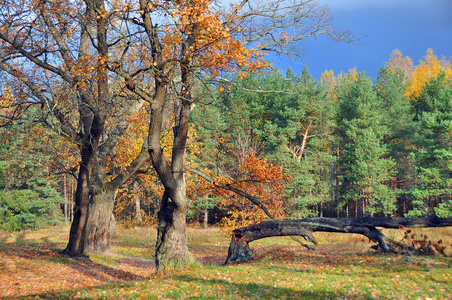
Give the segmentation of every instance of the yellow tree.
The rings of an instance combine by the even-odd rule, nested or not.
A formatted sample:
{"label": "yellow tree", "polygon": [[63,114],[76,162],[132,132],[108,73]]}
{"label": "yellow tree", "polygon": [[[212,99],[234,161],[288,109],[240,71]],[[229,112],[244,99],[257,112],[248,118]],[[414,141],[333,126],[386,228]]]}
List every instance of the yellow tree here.
{"label": "yellow tree", "polygon": [[[163,188],[160,183],[157,175],[149,162],[141,166],[140,170],[135,174],[119,189],[115,199],[115,215],[122,226],[128,227],[133,226],[148,226],[156,221],[154,214],[149,215],[141,208],[146,207],[149,212],[157,211],[160,203],[155,200],[163,195]],[[140,110],[125,117],[129,126],[118,140],[118,144],[113,155],[109,157],[108,169],[110,174],[116,174],[115,169],[125,169],[139,154],[143,144],[147,137],[147,126],[149,122],[147,114],[148,105],[143,105]],[[173,136],[172,125],[175,116],[170,112],[165,122],[163,135],[160,141],[165,157],[171,157]],[[192,155],[199,153],[200,144],[194,143],[196,134],[192,125],[189,130],[187,148],[187,152]],[[194,189],[193,185],[193,181],[187,181],[188,194]],[[195,167],[192,161],[188,161],[187,166],[191,168]],[[111,175],[112,179],[117,175]]]}
{"label": "yellow tree", "polygon": [[327,71],[329,70],[325,70],[321,75],[320,80],[322,84],[328,87],[328,91],[331,92],[332,92],[336,83],[336,79],[334,75],[334,71],[333,70]]}
{"label": "yellow tree", "polygon": [[419,97],[421,93],[423,88],[427,82],[431,77],[437,77],[440,71],[445,72],[448,77],[452,79],[452,69],[449,61],[444,57],[440,60],[434,53],[432,49],[428,49],[426,55],[424,56],[424,60],[420,60],[418,65],[415,66],[414,69],[410,75],[405,94],[408,97],[413,100]]}
{"label": "yellow tree", "polygon": [[403,71],[406,78],[410,78],[413,72],[414,67],[413,66],[412,59],[407,56],[403,57],[401,51],[397,49],[394,49],[390,56],[390,60],[386,63],[387,67],[391,70],[394,71],[398,69]]}
{"label": "yellow tree", "polygon": [[11,121],[15,119],[15,115],[19,112],[17,110],[19,107],[12,93],[11,85],[7,84],[3,89],[3,90],[0,97],[0,127],[5,127],[11,123]]}
{"label": "yellow tree", "polygon": [[[149,163],[144,163],[141,167],[118,191],[115,198],[115,202],[114,215],[121,225],[127,227],[141,225],[148,225],[152,222],[152,218],[144,213],[141,204],[149,205],[152,203],[142,203],[142,199],[152,200],[153,196],[145,198],[141,196],[147,188],[149,195],[161,195],[156,183],[157,177]],[[116,123],[125,121],[128,125],[119,138],[113,153],[108,158],[107,170],[110,175],[108,179],[113,180],[117,175],[117,171],[127,168],[139,154],[147,136],[146,131],[148,122],[146,108],[148,107],[142,103],[135,110],[128,115],[117,118],[112,118],[106,123]]]}
{"label": "yellow tree", "polygon": [[344,74],[342,71],[336,76],[335,77],[334,72],[335,71],[331,70],[330,71],[326,70],[322,73],[320,78],[320,82],[327,87],[329,92],[330,96],[333,99],[337,101],[337,96],[335,92],[335,87],[342,82],[347,78],[347,80],[356,80],[358,77],[358,72],[356,66],[352,69],[348,70],[348,72]]}

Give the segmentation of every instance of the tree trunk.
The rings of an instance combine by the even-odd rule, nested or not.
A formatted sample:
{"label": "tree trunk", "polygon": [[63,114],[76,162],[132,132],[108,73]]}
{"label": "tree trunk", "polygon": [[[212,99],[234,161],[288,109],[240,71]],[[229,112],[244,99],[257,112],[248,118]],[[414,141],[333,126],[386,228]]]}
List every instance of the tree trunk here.
{"label": "tree trunk", "polygon": [[108,253],[110,250],[110,231],[112,219],[112,215],[114,206],[114,192],[107,189],[104,190],[100,193],[93,195],[89,208],[89,217],[87,223],[87,234],[85,250],[88,253]]}
{"label": "tree trunk", "polygon": [[364,217],[366,218],[352,219],[320,218],[309,218],[297,220],[273,221],[267,221],[241,228],[235,229],[233,233],[225,264],[234,263],[239,263],[253,259],[253,254],[248,245],[250,242],[264,238],[276,236],[301,236],[312,243],[318,244],[312,234],[317,231],[328,232],[355,233],[363,235],[377,243],[384,252],[399,253],[399,251],[389,246],[387,242],[394,244],[394,242],[386,238],[377,227],[390,228],[398,228],[401,226],[412,227],[441,227],[452,226],[452,218],[439,218],[435,217],[427,218],[392,218],[388,217],[378,218]]}
{"label": "tree trunk", "polygon": [[135,199],[135,207],[136,217],[136,221],[139,223],[141,223],[143,219],[142,218],[141,211],[140,198],[136,193],[134,197]]}
{"label": "tree trunk", "polygon": [[165,192],[163,197],[158,215],[159,224],[158,225],[158,233],[156,245],[156,266],[159,271],[169,268],[182,268],[193,261],[193,259],[187,247],[186,222],[187,206],[179,206],[169,198],[169,194]]}
{"label": "tree trunk", "polygon": [[135,210],[136,221],[139,223],[143,222],[142,221],[141,209],[140,198],[138,191],[139,185],[137,181],[135,181],[133,185],[134,189]]}
{"label": "tree trunk", "polygon": [[82,152],[82,160],[80,164],[79,174],[75,198],[74,219],[71,226],[69,241],[67,247],[63,252],[71,256],[81,256],[85,255],[85,251],[92,253],[104,253],[110,251],[110,229],[114,223],[112,216],[116,190],[134,174],[146,160],[148,156],[147,145],[145,142],[140,153],[125,171],[106,184],[101,181],[103,171],[97,167],[93,167],[97,158],[96,147],[89,145],[84,148]]}
{"label": "tree trunk", "polygon": [[206,207],[204,210],[203,226],[204,229],[207,229],[208,227],[208,210]]}
{"label": "tree trunk", "polygon": [[85,246],[86,228],[89,211],[90,193],[90,180],[93,161],[93,151],[91,147],[85,147],[82,151],[82,159],[80,163],[77,185],[75,196],[75,205],[73,213],[73,221],[71,225],[69,240],[66,248],[63,252],[71,256],[84,256]]}
{"label": "tree trunk", "polygon": [[[186,215],[188,211],[188,203],[186,195],[185,173],[184,169],[185,163],[185,152],[189,126],[190,108],[190,101],[182,101],[180,105],[175,105],[176,112],[175,119],[173,146],[171,158],[171,167],[168,163],[167,158],[163,155],[163,151],[160,144],[160,138],[162,134],[163,105],[151,108],[151,120],[149,134],[149,153],[152,163],[162,182],[165,188],[165,192],[161,202],[160,209],[158,215],[159,222],[158,229],[158,235],[156,245],[156,265],[158,272],[170,268],[183,268],[188,265],[193,263],[194,259],[188,250],[186,232]],[[165,85],[157,85],[154,100],[165,101]],[[189,92],[183,92],[183,96],[189,98]],[[184,74],[182,74],[182,82],[185,80]],[[190,88],[185,88],[184,91],[190,91]]]}
{"label": "tree trunk", "polygon": [[[97,72],[97,93],[87,87],[80,86],[76,88],[80,98],[80,103],[78,108],[80,116],[80,132],[77,134],[73,128],[66,128],[70,126],[63,122],[65,129],[78,138],[81,146],[81,157],[77,187],[75,197],[74,219],[71,226],[69,241],[64,253],[74,256],[83,256],[87,243],[88,225],[90,209],[90,202],[94,200],[92,187],[93,179],[98,179],[97,173],[95,178],[93,178],[94,166],[97,172],[98,147],[100,138],[104,130],[105,118],[107,113],[105,105],[109,99],[108,90],[107,74],[103,58],[107,57],[108,49],[108,44],[106,40],[106,32],[107,28],[105,18],[96,18],[97,44],[98,59],[99,65]],[[82,59],[89,54],[91,38],[90,31],[91,26],[86,26],[83,30],[80,39],[79,58]],[[92,17],[95,10],[101,11],[103,2],[100,0],[96,0],[95,3],[87,3],[86,15]],[[56,117],[61,117],[61,114],[57,114]],[[92,105],[95,103],[99,103],[99,105]]]}
{"label": "tree trunk", "polygon": [[[183,267],[192,262],[193,260],[188,250],[186,232],[186,214],[188,210],[188,202],[186,196],[184,167],[186,146],[188,134],[191,106],[193,102],[191,98],[191,92],[193,85],[192,47],[194,40],[190,37],[182,41],[180,52],[180,66],[181,89],[174,101],[175,117],[173,130],[174,134],[171,162],[164,156],[161,141],[163,135],[164,111],[168,101],[167,89],[169,87],[164,53],[157,24],[154,26],[150,17],[150,11],[147,1],[140,1],[139,5],[142,12],[143,26],[149,40],[152,59],[154,63],[153,73],[155,88],[152,96],[138,88],[130,74],[123,73],[126,85],[128,89],[150,103],[150,118],[148,139],[149,153],[152,163],[165,189],[158,215],[159,220],[157,241],[155,250],[157,270],[161,271],[167,268],[178,267]],[[199,29],[192,28],[191,33]]]}

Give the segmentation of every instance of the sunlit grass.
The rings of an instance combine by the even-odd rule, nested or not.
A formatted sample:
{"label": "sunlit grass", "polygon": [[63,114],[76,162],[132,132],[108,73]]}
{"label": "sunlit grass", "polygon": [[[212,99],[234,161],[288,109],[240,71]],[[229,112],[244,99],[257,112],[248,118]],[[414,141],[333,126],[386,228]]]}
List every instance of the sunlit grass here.
{"label": "sunlit grass", "polygon": [[57,226],[53,227],[50,227],[38,230],[25,230],[18,232],[0,232],[0,241],[7,243],[25,244],[34,243],[43,243],[43,242],[55,244],[62,244],[68,241],[69,235],[69,227],[64,227]]}
{"label": "sunlit grass", "polygon": [[154,248],[156,240],[157,233],[155,228],[127,228],[129,229],[117,228],[117,234],[112,237],[112,241],[111,252],[134,256],[140,256],[149,258],[154,256]]}

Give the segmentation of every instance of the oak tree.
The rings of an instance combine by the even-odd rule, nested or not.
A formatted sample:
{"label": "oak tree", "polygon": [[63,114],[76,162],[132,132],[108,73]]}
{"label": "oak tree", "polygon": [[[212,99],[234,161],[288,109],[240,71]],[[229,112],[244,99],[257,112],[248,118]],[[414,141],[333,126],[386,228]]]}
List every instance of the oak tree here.
{"label": "oak tree", "polygon": [[114,194],[117,188],[139,168],[147,156],[145,150],[127,168],[121,169],[113,179],[107,180],[105,170],[108,156],[115,146],[122,131],[127,127],[127,123],[121,120],[111,123],[114,127],[107,127],[107,120],[135,110],[136,103],[124,101],[132,97],[123,92],[120,81],[110,76],[106,65],[111,44],[107,39],[109,23],[104,1],[24,1],[1,1],[0,66],[4,80],[9,81],[16,98],[17,113],[24,111],[31,106],[39,106],[42,112],[37,121],[49,126],[72,143],[79,151],[79,164],[75,197],[74,219],[71,227],[69,240],[65,252],[71,255],[83,255],[86,250],[90,252],[101,252],[108,251],[110,246],[110,224],[113,207]]}
{"label": "oak tree", "polygon": [[[128,24],[118,28],[128,40],[120,56],[110,62],[110,68],[123,78],[128,89],[144,100],[150,103],[150,117],[148,147],[152,163],[165,188],[160,207],[156,256],[158,270],[171,266],[180,266],[190,261],[185,231],[187,207],[186,187],[184,169],[189,116],[198,99],[194,88],[197,83],[195,77],[205,80],[216,78],[222,72],[229,72],[239,68],[258,71],[266,65],[261,58],[265,51],[287,52],[286,46],[309,36],[327,35],[333,38],[348,41],[350,37],[348,33],[338,34],[331,30],[327,9],[319,9],[314,0],[297,2],[287,1],[252,2],[246,1],[231,5],[229,9],[216,6],[214,2],[205,0],[179,1],[150,1],[142,0],[137,3],[127,3],[122,7],[123,18]],[[165,157],[160,143],[165,112],[171,105],[175,111],[173,148],[171,157]],[[127,64],[133,52],[139,53],[140,64]]]}

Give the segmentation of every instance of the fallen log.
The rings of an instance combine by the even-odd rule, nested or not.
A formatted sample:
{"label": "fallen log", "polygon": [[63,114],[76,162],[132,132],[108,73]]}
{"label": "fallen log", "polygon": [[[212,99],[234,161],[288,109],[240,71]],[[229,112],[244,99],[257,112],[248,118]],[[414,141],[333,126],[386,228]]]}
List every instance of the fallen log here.
{"label": "fallen log", "polygon": [[[246,262],[253,259],[253,253],[248,244],[253,241],[269,237],[280,236],[300,236],[309,242],[314,244],[318,244],[313,235],[313,232],[332,232],[361,234],[378,244],[379,249],[385,252],[394,253],[399,253],[403,252],[392,246],[400,244],[385,237],[377,227],[386,228],[393,228],[408,227],[412,228],[443,227],[452,226],[452,218],[440,218],[436,217],[418,218],[402,218],[380,217],[365,217],[356,219],[334,218],[309,218],[294,220],[274,220],[266,221],[233,230],[231,242],[225,264]],[[410,249],[407,245],[406,249]]]}

